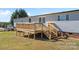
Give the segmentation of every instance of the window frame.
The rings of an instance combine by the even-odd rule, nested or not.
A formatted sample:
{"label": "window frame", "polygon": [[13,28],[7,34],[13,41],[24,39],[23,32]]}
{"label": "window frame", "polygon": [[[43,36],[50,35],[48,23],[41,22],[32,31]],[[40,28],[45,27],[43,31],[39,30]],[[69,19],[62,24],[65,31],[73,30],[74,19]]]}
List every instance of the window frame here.
{"label": "window frame", "polygon": [[31,23],[31,18],[29,18],[29,23]]}
{"label": "window frame", "polygon": [[45,17],[42,18],[43,23],[45,23]]}
{"label": "window frame", "polygon": [[41,23],[41,16],[39,19],[39,23]]}
{"label": "window frame", "polygon": [[66,19],[68,22],[69,18],[69,15],[66,15]]}
{"label": "window frame", "polygon": [[58,21],[60,21],[60,16],[58,16]]}

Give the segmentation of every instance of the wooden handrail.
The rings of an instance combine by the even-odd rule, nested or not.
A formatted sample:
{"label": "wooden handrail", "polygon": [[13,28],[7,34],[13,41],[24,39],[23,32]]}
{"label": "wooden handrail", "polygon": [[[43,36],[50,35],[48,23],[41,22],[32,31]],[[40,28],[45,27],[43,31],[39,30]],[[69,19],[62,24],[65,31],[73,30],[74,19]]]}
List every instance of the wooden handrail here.
{"label": "wooden handrail", "polygon": [[50,32],[53,32],[57,37],[59,29],[56,27],[55,26],[53,23],[48,23],[48,25]]}

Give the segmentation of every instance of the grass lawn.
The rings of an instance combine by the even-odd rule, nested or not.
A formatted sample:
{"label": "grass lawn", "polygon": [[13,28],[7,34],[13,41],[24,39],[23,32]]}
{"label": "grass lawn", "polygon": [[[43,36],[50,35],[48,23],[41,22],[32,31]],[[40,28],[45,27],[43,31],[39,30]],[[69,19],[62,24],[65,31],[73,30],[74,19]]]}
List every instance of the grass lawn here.
{"label": "grass lawn", "polygon": [[73,38],[69,38],[68,40],[62,39],[58,40],[60,41],[54,42],[48,40],[46,41],[38,40],[30,39],[22,37],[17,36],[16,37],[15,32],[0,32],[0,50],[14,50],[12,49],[17,50],[59,50],[63,49],[66,50],[64,49],[69,50],[74,49],[72,50],[77,49],[78,51],[79,47],[79,40],[77,40]]}

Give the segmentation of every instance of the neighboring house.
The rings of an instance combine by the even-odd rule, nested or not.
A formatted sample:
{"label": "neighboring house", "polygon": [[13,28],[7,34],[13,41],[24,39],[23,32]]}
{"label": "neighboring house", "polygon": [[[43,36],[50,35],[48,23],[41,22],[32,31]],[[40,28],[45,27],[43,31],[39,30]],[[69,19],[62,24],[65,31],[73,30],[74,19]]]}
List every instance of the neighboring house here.
{"label": "neighboring house", "polygon": [[[55,13],[46,14],[33,16],[22,18],[14,19],[14,25],[16,28],[16,24],[19,23],[45,23],[49,21],[52,22],[54,22],[62,29],[62,31],[70,32],[68,31],[72,32],[76,32],[77,33],[78,32],[79,34],[79,30],[77,29],[76,28],[77,25],[77,28],[79,28],[78,23],[79,25],[79,22],[66,22],[68,23],[62,21],[78,21],[79,21],[79,10],[73,10],[71,11],[67,11]],[[57,21],[61,21],[62,22],[56,22]],[[63,25],[65,27],[60,26]],[[67,24],[68,24],[68,25],[67,26]],[[74,28],[71,28],[72,27]]]}
{"label": "neighboring house", "polygon": [[15,28],[11,25],[7,25],[7,26],[6,30],[11,31],[11,30],[15,30]]}

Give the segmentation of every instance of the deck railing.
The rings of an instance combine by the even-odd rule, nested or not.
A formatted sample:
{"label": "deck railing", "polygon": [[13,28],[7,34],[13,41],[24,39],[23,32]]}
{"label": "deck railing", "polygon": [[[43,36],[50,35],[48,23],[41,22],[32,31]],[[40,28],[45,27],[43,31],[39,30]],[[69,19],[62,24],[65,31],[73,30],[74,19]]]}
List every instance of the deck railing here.
{"label": "deck railing", "polygon": [[16,29],[20,29],[29,30],[42,30],[43,27],[41,23],[31,23],[27,24],[16,24]]}
{"label": "deck railing", "polygon": [[54,23],[48,23],[48,27],[50,32],[53,32],[57,37],[59,29],[56,27]]}

